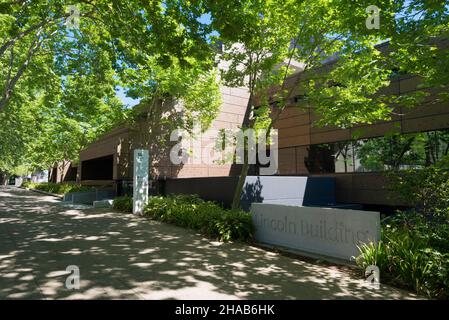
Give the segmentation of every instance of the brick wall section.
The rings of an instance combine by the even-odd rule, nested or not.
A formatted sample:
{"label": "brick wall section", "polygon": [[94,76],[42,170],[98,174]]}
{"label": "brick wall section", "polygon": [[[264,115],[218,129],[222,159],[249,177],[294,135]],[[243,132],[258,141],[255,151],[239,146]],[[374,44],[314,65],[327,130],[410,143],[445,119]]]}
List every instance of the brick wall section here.
{"label": "brick wall section", "polygon": [[[157,161],[153,161],[153,166],[151,169],[151,175],[162,179],[169,178],[214,177],[235,175],[239,173],[235,165],[227,164],[210,164],[204,163],[200,160],[195,162],[179,165],[172,164],[169,157],[170,147],[172,144],[162,148],[156,146],[149,152],[157,155]],[[237,129],[242,125],[247,105],[249,95],[246,89],[236,88],[222,87],[221,90],[223,102],[217,117],[211,124],[210,128],[203,133],[199,138],[195,139],[195,143],[201,146],[202,153],[214,143],[220,129]],[[130,144],[128,160],[129,166],[127,178],[132,177],[132,158],[131,153],[134,148],[132,144]],[[136,140],[132,143],[138,143]]]}
{"label": "brick wall section", "polygon": [[[128,152],[127,145],[130,133],[129,129],[125,127],[118,127],[105,134],[99,139],[90,144],[89,146],[80,152],[80,162],[110,155],[114,155],[113,176],[114,180],[120,179],[123,172],[127,170],[123,168],[127,166],[127,164],[122,157],[125,152],[126,156]],[[81,177],[82,171],[82,165],[78,165],[78,177]]]}
{"label": "brick wall section", "polygon": [[[109,155],[114,155],[113,180],[132,180],[133,156],[133,150],[142,144],[142,138],[136,127],[132,128],[121,127],[112,130],[90,145],[80,153],[80,162]],[[222,164],[192,163],[181,165],[176,165],[172,164],[169,158],[170,144],[165,146],[153,144],[150,151],[150,156],[154,157],[151,173],[153,177],[164,178],[178,178],[201,177],[228,176],[238,174],[238,166],[227,164]],[[217,138],[217,134],[220,129],[237,129],[242,125],[247,105],[249,95],[246,89],[242,88],[236,88],[222,87],[221,90],[223,102],[217,117],[212,123],[210,128],[203,133],[201,137],[197,140],[203,150]],[[78,175],[81,176],[81,167],[80,165]]]}

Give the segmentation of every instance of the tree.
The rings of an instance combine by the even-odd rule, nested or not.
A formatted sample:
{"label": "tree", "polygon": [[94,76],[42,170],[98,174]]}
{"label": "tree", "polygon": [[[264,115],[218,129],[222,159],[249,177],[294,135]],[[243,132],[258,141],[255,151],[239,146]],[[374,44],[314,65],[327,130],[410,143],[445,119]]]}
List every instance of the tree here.
{"label": "tree", "polygon": [[[247,85],[250,94],[244,128],[253,128],[262,118],[269,132],[292,97],[292,90],[303,92],[313,87],[313,80],[307,70],[320,66],[324,59],[345,52],[351,53],[354,48],[352,44],[357,43],[360,50],[365,48],[366,56],[374,56],[374,45],[378,38],[366,33],[353,33],[352,24],[341,18],[352,13],[349,9],[337,6],[334,1],[245,1],[237,3],[222,5],[212,5],[212,11],[221,13],[212,16],[212,25],[218,30],[221,39],[229,49],[223,55],[223,59],[228,60],[230,67],[224,73],[223,78],[229,85]],[[239,206],[241,192],[249,167],[248,159],[245,158],[233,202],[234,210]],[[298,77],[302,80],[287,89],[286,83],[292,71],[292,65],[295,61],[299,63],[305,77]],[[269,89],[275,86],[279,89],[275,95],[269,95]],[[255,105],[255,96],[258,95],[259,105]],[[342,68],[348,69],[350,66],[349,61]],[[265,121],[267,113],[269,121]]]}
{"label": "tree", "polygon": [[[245,128],[252,128],[258,121],[258,115],[269,113],[268,132],[273,127],[292,97],[292,92],[300,93],[303,98],[298,107],[309,109],[320,116],[319,125],[335,125],[345,128],[355,125],[389,119],[398,105],[410,106],[417,103],[425,94],[421,92],[405,96],[397,96],[379,93],[380,89],[389,85],[396,70],[412,72],[424,77],[427,84],[447,85],[447,73],[441,72],[447,69],[447,49],[437,50],[434,38],[447,34],[448,17],[447,9],[442,0],[428,6],[425,1],[380,1],[377,5],[382,11],[382,24],[379,30],[369,30],[366,26],[368,1],[259,1],[255,0],[224,4],[213,2],[209,4],[212,12],[212,25],[218,32],[220,40],[231,48],[222,56],[231,65],[222,78],[229,84],[247,85],[250,93]],[[239,207],[241,191],[250,165],[245,160],[234,197],[233,208]],[[294,85],[286,85],[293,61],[301,62],[303,71]],[[390,47],[389,52],[382,52],[378,44],[389,39]],[[424,13],[419,19],[413,19],[416,10]],[[269,89],[273,86],[277,88],[275,95]],[[261,104],[255,106],[256,94]]]}
{"label": "tree", "polygon": [[[201,8],[193,4],[183,4],[177,1],[154,1],[146,2],[136,1],[81,0],[76,2],[61,0],[41,0],[31,1],[23,0],[13,1],[3,0],[0,4],[0,33],[4,40],[0,45],[0,60],[3,72],[0,88],[0,111],[4,108],[18,90],[18,86],[27,74],[30,80],[26,87],[38,87],[41,83],[34,78],[41,74],[48,75],[54,70],[38,63],[40,59],[51,58],[58,55],[64,59],[69,59],[75,55],[80,47],[79,41],[65,41],[72,35],[83,35],[101,48],[100,54],[110,53],[114,68],[119,71],[122,64],[133,65],[153,53],[160,53],[160,63],[167,66],[170,62],[170,56],[175,55],[183,64],[188,65],[188,57],[194,56],[200,61],[207,61],[211,58],[206,39],[208,32],[198,20],[202,13]],[[79,29],[68,29],[66,23],[73,13],[68,11],[69,5],[76,5],[79,11]],[[39,72],[30,69],[39,67]]]}
{"label": "tree", "polygon": [[[103,132],[127,118],[129,113],[115,96],[117,85],[124,86],[132,97],[150,100],[153,94],[150,87],[159,80],[160,70],[177,70],[178,75],[188,74],[184,79],[191,77],[184,85],[184,93],[179,91],[175,94],[184,95],[188,85],[193,85],[200,74],[206,74],[213,61],[212,51],[206,40],[208,32],[198,20],[203,11],[198,4],[184,4],[177,1],[153,1],[146,3],[139,1],[119,1],[89,0],[73,2],[60,0],[40,1],[0,1],[0,32],[3,40],[0,44],[0,118],[9,119],[0,140],[0,169],[13,173],[18,165],[24,165],[30,170],[47,167],[60,160],[76,160],[81,149]],[[70,28],[66,23],[71,13],[66,10],[74,3],[79,9],[80,16],[78,28]],[[133,73],[139,75],[137,80],[129,75]],[[195,94],[190,94],[187,98],[195,99]]]}
{"label": "tree", "polygon": [[128,84],[128,92],[134,97],[143,98],[138,106],[134,107],[126,125],[130,128],[134,139],[141,144],[133,146],[150,150],[151,168],[157,167],[160,161],[166,161],[170,154],[170,149],[175,142],[170,140],[173,132],[187,132],[192,136],[196,135],[195,125],[200,124],[203,131],[208,128],[217,115],[221,104],[221,96],[217,73],[215,69],[209,71],[204,69],[201,62],[196,62],[191,59],[189,68],[182,68],[174,56],[170,67],[165,67],[158,65],[156,56],[145,65],[139,65],[137,69],[131,68],[126,70],[122,76]]}

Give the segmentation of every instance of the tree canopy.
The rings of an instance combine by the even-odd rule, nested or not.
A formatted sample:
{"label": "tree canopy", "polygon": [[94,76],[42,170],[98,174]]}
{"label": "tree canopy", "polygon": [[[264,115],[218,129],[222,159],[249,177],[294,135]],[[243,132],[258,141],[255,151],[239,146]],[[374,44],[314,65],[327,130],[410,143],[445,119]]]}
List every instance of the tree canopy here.
{"label": "tree canopy", "polygon": [[[378,29],[367,28],[367,8],[371,5],[370,1],[296,0],[271,1],[211,2],[213,28],[219,30],[220,38],[228,48],[221,57],[228,62],[222,78],[231,85],[246,85],[250,93],[245,127],[255,128],[262,121],[268,129],[272,128],[294,95],[302,97],[299,106],[319,116],[319,125],[334,125],[347,128],[357,124],[369,124],[379,120],[388,120],[400,105],[410,107],[417,104],[428,93],[420,91],[405,95],[383,94],[380,90],[389,86],[393,78],[399,73],[412,73],[422,78],[421,88],[437,87],[444,92],[440,98],[444,98],[448,83],[447,74],[449,48],[447,44],[449,21],[448,7],[446,1],[377,1],[376,5],[381,11],[381,22]],[[241,192],[249,166],[246,158],[232,204],[234,208],[239,206]],[[302,72],[292,86],[289,74],[294,71],[293,62],[298,62]],[[380,44],[388,42],[388,50],[383,50]]]}
{"label": "tree canopy", "polygon": [[[431,87],[441,89],[441,100],[447,96],[449,57],[447,41],[449,34],[448,6],[445,0],[380,0],[375,3],[380,10],[380,29],[367,29],[366,22],[369,15],[365,9],[373,3],[363,0],[275,0],[220,1],[200,0],[183,1],[167,0],[142,1],[96,0],[0,0],[0,118],[2,122],[0,145],[0,170],[9,171],[24,163],[32,168],[44,167],[59,159],[74,159],[81,148],[106,130],[129,117],[129,110],[116,96],[117,88],[122,87],[130,97],[147,102],[168,93],[174,97],[183,99],[192,112],[204,115],[203,120],[208,123],[216,114],[219,96],[205,92],[216,92],[217,85],[213,78],[217,44],[224,44],[225,49],[220,57],[228,67],[220,74],[224,83],[231,86],[246,85],[252,95],[247,107],[246,127],[258,126],[272,128],[293,94],[302,96],[299,107],[311,108],[321,116],[321,124],[345,127],[390,118],[397,105],[412,106],[427,94],[424,90],[403,97],[380,93],[397,74],[412,73],[421,77],[423,90]],[[303,69],[297,83],[287,85],[290,73]],[[80,14],[75,26],[69,24],[74,14],[72,4]],[[379,45],[387,40],[389,49],[383,51]],[[272,87],[279,88],[273,96]]]}
{"label": "tree canopy", "polygon": [[[176,1],[96,1],[29,1],[25,0],[11,1],[1,0],[0,5],[0,31],[3,40],[0,44],[0,118],[2,122],[0,169],[14,173],[19,165],[32,169],[49,167],[57,160],[76,160],[80,150],[106,130],[126,119],[129,115],[129,110],[116,95],[117,88],[123,87],[131,98],[150,100],[156,87],[177,97],[185,95],[191,110],[207,110],[209,105],[216,106],[211,100],[215,95],[207,95],[201,101],[192,94],[186,95],[186,85],[198,83],[197,78],[204,77],[212,81],[207,75],[213,65],[213,55],[206,38],[208,33],[199,21],[203,9]],[[68,24],[74,12],[68,11],[74,4],[79,14],[75,26]],[[212,82],[203,81],[204,88],[210,88]],[[177,71],[169,77],[167,70]],[[180,83],[188,78],[183,87]]]}

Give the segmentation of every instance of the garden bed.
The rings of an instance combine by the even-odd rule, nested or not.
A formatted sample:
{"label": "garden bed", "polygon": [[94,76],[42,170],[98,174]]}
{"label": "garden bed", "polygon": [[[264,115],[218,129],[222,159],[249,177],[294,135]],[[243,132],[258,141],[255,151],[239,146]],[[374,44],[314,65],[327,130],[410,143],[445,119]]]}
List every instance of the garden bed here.
{"label": "garden bed", "polygon": [[[240,210],[234,211],[224,209],[216,203],[209,201],[205,201],[194,195],[176,195],[178,196],[160,197],[151,197],[148,204],[145,206],[143,215],[151,219],[169,223],[199,231],[206,236],[223,241],[228,241],[235,240],[249,242],[253,239],[254,228],[251,218],[251,214]],[[126,212],[132,212],[132,198],[128,197],[121,197],[114,200],[113,207],[118,210]]]}

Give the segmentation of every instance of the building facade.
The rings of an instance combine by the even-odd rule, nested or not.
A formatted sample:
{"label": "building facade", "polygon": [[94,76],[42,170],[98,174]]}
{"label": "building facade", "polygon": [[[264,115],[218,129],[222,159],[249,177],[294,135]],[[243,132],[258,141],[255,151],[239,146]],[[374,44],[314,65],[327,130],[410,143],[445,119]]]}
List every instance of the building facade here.
{"label": "building facade", "polygon": [[[132,180],[133,156],[133,149],[144,147],[150,149],[151,167],[151,177],[155,180],[163,180],[173,178],[211,177],[230,176],[238,174],[238,167],[232,164],[190,163],[175,165],[170,160],[170,150],[174,143],[151,143],[152,139],[140,134],[149,124],[144,119],[132,126],[122,126],[107,133],[81,151],[77,175],[79,182],[85,185],[110,185]],[[217,131],[238,129],[243,123],[247,106],[249,94],[244,88],[232,88],[221,86],[222,102],[218,116],[213,121],[209,129],[204,132],[196,139],[202,149],[214,143]],[[161,132],[159,136],[168,141],[167,132]],[[145,139],[150,140],[149,144],[145,145]]]}
{"label": "building facade", "polygon": [[[397,199],[388,189],[386,178],[381,172],[366,169],[356,157],[353,146],[356,141],[371,139],[394,133],[407,134],[449,129],[449,103],[437,100],[438,89],[427,89],[428,94],[420,106],[413,108],[398,107],[390,121],[380,121],[374,124],[343,129],[333,126],[319,127],[313,124],[321,117],[310,108],[300,108],[300,101],[304,93],[300,91],[298,83],[307,79],[299,70],[287,79],[284,89],[292,91],[291,98],[274,127],[278,130],[279,152],[278,175],[291,176],[327,176],[334,177],[336,182],[336,198],[339,203],[352,203],[370,206],[371,205],[397,206],[406,205]],[[114,186],[117,190],[125,182],[132,181],[132,159],[133,149],[143,147],[142,129],[149,125],[142,120],[139,125],[119,127],[109,132],[93,143],[80,153],[80,160],[77,169],[77,180],[84,185],[95,185]],[[226,164],[194,164],[174,165],[169,158],[170,144],[165,145],[154,143],[149,146],[151,162],[151,178],[155,181],[214,177],[214,183],[221,183],[215,178],[237,176],[240,171],[238,165]],[[237,129],[243,124],[249,95],[245,88],[221,87],[223,102],[218,116],[213,122],[210,129],[203,134],[199,142],[203,148],[216,138],[216,130]],[[379,93],[400,95],[419,90],[420,79],[413,75],[402,75],[392,79],[388,87]],[[314,70],[314,72],[328,72],[336,61],[329,61],[322,66],[322,70]],[[230,179],[223,179],[225,188],[231,188],[234,182],[229,184]],[[348,149],[345,154],[341,152],[342,146]],[[277,89],[273,88],[269,91],[274,95]],[[182,185],[186,187],[188,181],[184,180]],[[188,187],[184,192],[189,193]]]}

